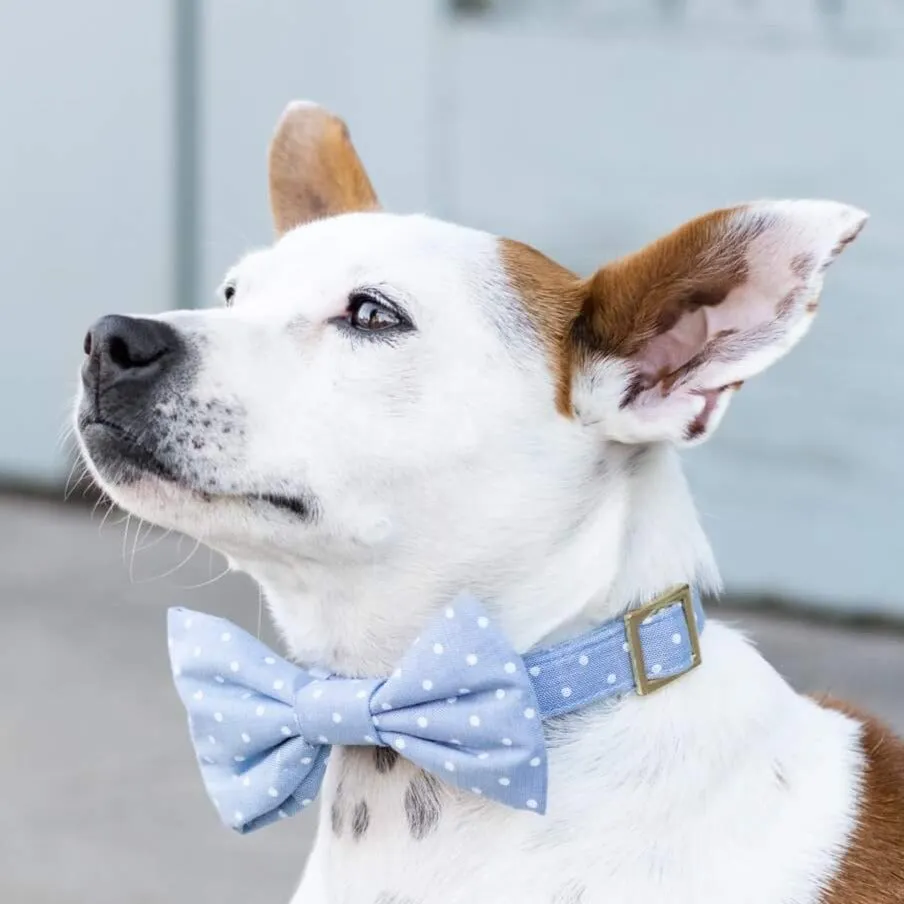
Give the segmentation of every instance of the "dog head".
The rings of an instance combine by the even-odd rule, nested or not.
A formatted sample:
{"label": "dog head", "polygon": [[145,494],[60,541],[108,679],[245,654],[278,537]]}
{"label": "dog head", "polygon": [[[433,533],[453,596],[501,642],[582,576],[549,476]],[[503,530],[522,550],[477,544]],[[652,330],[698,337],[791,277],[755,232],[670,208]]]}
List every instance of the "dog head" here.
{"label": "dog head", "polygon": [[[790,350],[812,323],[825,268],[862,227],[865,215],[842,204],[818,201],[761,202],[711,213],[583,279],[522,244],[421,216],[383,213],[342,122],[314,105],[294,104],[285,111],[270,149],[270,196],[278,237],[273,246],[246,256],[225,277],[221,309],[174,312],[154,317],[105,317],[87,334],[77,421],[81,447],[97,480],[118,504],[153,522],[195,535],[262,581],[296,652],[332,664],[367,663],[364,648],[380,647],[400,624],[415,629],[440,599],[466,586],[493,600],[531,582],[542,562],[565,600],[585,600],[614,576],[631,506],[628,483],[637,451],[698,442],[711,435],[737,387]],[[572,613],[538,596],[512,617],[515,637],[529,643]],[[579,566],[591,555],[596,575]]]}

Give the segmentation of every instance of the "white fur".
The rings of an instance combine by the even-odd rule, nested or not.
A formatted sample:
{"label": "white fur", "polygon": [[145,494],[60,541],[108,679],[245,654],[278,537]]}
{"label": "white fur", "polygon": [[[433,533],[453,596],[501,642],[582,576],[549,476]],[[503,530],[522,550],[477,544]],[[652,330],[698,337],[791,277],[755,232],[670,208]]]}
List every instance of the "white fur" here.
{"label": "white fur", "polygon": [[[277,623],[296,658],[350,675],[384,675],[444,599],[467,587],[487,602],[518,649],[579,632],[682,581],[717,590],[718,578],[671,442],[634,448],[612,433],[629,365],[605,360],[575,388],[581,419],[557,413],[549,361],[502,269],[494,237],[424,218],[364,213],[315,222],[288,233],[274,248],[251,255],[229,276],[238,288],[234,309],[164,314],[187,337],[199,337],[202,366],[189,393],[197,405],[215,400],[221,413],[222,449],[186,447],[177,466],[197,473],[177,484],[149,476],[126,486],[109,472],[95,474],[117,503],[153,521],[195,535],[260,581]],[[446,789],[437,831],[419,842],[409,836],[402,798],[414,770],[404,762],[378,777],[369,753],[336,751],[325,782],[321,825],[296,904],[582,904],[666,901],[670,904],[806,904],[817,901],[852,830],[861,762],[856,723],[796,695],[737,632],[712,620],[703,637],[703,666],[659,693],[573,714],[550,727],[550,802],[547,816],[521,813]],[[326,321],[342,313],[349,291],[378,285],[409,310],[418,329],[393,344],[352,339]],[[341,777],[344,798],[368,801],[371,827],[360,841],[330,831],[328,812]],[[322,517],[312,525],[244,498],[253,493],[313,493]],[[182,395],[164,405],[171,432],[203,436]],[[794,214],[823,222],[826,210],[805,207]],[[665,412],[659,429],[680,431],[681,423]]]}

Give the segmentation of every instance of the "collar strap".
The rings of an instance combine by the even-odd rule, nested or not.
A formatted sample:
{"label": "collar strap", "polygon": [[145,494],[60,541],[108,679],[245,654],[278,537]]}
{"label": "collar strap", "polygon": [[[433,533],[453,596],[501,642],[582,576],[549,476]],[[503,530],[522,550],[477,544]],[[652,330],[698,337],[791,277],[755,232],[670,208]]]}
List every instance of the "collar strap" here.
{"label": "collar strap", "polygon": [[639,695],[647,695],[660,689],[698,666],[701,661],[699,637],[704,627],[705,617],[698,592],[683,584],[658,597],[646,605],[608,622],[590,632],[548,648],[528,653],[523,657],[539,702],[541,718],[549,718],[580,709],[592,703],[633,692]]}

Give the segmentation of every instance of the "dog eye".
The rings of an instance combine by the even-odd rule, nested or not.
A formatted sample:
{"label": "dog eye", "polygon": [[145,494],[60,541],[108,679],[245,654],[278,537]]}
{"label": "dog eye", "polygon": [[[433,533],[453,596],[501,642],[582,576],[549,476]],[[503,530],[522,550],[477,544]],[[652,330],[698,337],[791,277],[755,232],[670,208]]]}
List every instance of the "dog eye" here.
{"label": "dog eye", "polygon": [[236,286],[232,283],[227,283],[223,288],[222,292],[225,305],[229,308],[231,306],[236,292]]}
{"label": "dog eye", "polygon": [[355,293],[350,296],[347,312],[345,318],[348,324],[354,329],[361,332],[379,332],[409,326],[404,317],[385,302],[365,293]]}

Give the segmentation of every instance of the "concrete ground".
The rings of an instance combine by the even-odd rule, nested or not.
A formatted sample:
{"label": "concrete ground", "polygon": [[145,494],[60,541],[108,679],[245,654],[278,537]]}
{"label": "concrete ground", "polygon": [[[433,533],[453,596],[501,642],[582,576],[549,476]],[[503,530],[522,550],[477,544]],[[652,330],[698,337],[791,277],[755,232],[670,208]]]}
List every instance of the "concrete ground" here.
{"label": "concrete ground", "polygon": [[[188,540],[140,532],[113,518],[104,524],[79,506],[0,497],[0,679],[4,741],[0,748],[0,901],[15,904],[154,904],[165,901],[197,901],[235,904],[288,902],[314,831],[312,815],[304,815],[243,838],[220,826],[203,791],[189,746],[182,709],[170,682],[165,637],[165,609],[175,604],[222,614],[256,632],[260,609],[257,591],[247,580],[231,575],[215,581],[222,563]],[[746,627],[773,663],[801,690],[826,690],[865,705],[904,732],[904,633],[862,630],[731,610],[721,613]],[[263,636],[274,642],[265,617]]]}

